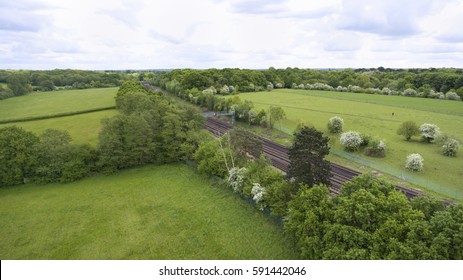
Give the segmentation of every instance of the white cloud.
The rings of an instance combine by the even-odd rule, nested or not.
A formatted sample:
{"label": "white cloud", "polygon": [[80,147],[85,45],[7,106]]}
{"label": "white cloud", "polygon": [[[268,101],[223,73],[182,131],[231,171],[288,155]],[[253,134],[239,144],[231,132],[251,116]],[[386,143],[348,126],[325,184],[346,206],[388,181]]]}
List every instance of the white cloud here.
{"label": "white cloud", "polygon": [[179,0],[103,0],[99,1],[87,0],[74,1],[68,0],[18,0],[0,4],[0,68],[19,68],[40,69],[61,68],[116,69],[237,67],[245,68],[290,67],[422,67],[461,67],[463,48],[463,19],[463,2],[456,0],[433,1],[429,0],[329,0],[317,1],[295,0],[254,0],[250,1],[202,0],[183,1]]}

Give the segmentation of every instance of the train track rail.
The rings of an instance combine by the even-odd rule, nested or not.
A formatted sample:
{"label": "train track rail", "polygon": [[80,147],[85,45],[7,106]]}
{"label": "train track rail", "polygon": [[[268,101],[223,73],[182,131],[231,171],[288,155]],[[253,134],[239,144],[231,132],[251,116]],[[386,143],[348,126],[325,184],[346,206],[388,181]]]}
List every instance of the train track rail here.
{"label": "train track rail", "polygon": [[[263,144],[263,151],[265,156],[270,159],[273,166],[286,173],[288,170],[289,162],[288,151],[285,146],[274,142],[268,139],[258,136]],[[331,172],[330,183],[331,181],[330,192],[333,194],[339,194],[341,187],[344,182],[352,180],[352,178],[363,173],[348,168],[334,163],[330,163]],[[231,127],[229,124],[216,118],[208,117],[206,122],[205,127],[209,132],[216,136],[221,136],[227,132]],[[421,191],[397,185],[395,188],[405,194],[408,199],[412,198],[419,195],[424,195]]]}

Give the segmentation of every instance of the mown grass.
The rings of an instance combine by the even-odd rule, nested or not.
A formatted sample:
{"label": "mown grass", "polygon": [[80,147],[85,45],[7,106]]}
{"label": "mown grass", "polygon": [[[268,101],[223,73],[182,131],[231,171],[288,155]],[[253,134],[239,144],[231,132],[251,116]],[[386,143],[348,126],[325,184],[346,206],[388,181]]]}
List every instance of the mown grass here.
{"label": "mown grass", "polygon": [[[0,120],[7,120],[34,117],[51,116],[57,114],[74,112],[107,107],[115,105],[115,96],[118,88],[104,88],[100,89],[70,90],[35,93],[23,96],[8,99],[0,101]],[[12,126],[15,125],[38,134],[42,133],[45,129],[54,129],[65,130],[69,132],[75,144],[90,144],[94,146],[97,144],[98,136],[101,126],[101,119],[114,116],[117,112],[116,110],[107,110],[105,111],[95,112],[63,117],[59,117],[41,120],[36,120],[4,124],[0,124],[0,127]]]}
{"label": "mown grass", "polygon": [[36,133],[38,135],[47,129],[55,129],[68,131],[72,138],[74,143],[79,144],[88,144],[96,146],[98,139],[98,135],[101,129],[101,119],[105,118],[109,118],[117,114],[117,110],[108,110],[104,111],[83,114],[71,116],[54,118],[41,120],[4,124],[0,124],[0,127],[15,126],[21,127],[26,130]]}
{"label": "mown grass", "polygon": [[197,175],[192,168],[182,164],[160,166],[147,166],[124,171],[112,176],[94,176],[71,184],[27,185],[0,189],[0,259],[294,259],[298,257],[289,241],[284,238],[281,228],[249,204],[227,189],[212,186],[210,181]]}
{"label": "mown grass", "polygon": [[6,99],[0,101],[0,120],[6,120],[31,117],[46,116],[62,113],[76,112],[86,110],[114,106],[115,104],[115,97],[118,88],[99,88],[97,89],[73,90],[65,90],[46,92],[33,93],[23,96]]}
{"label": "mown grass", "polygon": [[[404,179],[412,181],[415,175],[422,179],[420,185],[445,196],[463,200],[463,187],[460,183],[463,179],[463,151],[455,158],[446,157],[440,154],[438,145],[421,143],[418,137],[409,142],[405,141],[402,136],[397,135],[396,131],[402,122],[409,120],[413,120],[419,125],[423,123],[433,123],[439,126],[442,131],[463,140],[463,102],[400,97],[330,92],[319,92],[295,90],[275,90],[271,92],[250,93],[240,94],[242,98],[253,101],[258,109],[263,108],[267,109],[270,105],[283,107],[287,115],[287,119],[281,122],[282,129],[287,132],[291,132],[299,122],[308,123],[327,133],[331,138],[332,151],[346,156],[339,142],[339,136],[329,134],[326,126],[330,117],[337,115],[344,119],[344,131],[353,130],[384,139],[388,148],[386,158],[373,158],[365,156],[358,152],[354,154],[364,159],[367,166],[368,160],[378,164],[374,167],[384,172],[399,172]],[[410,153],[420,153],[424,158],[424,171],[417,173],[407,171],[404,167],[406,156]],[[275,124],[278,129],[279,124]]]}

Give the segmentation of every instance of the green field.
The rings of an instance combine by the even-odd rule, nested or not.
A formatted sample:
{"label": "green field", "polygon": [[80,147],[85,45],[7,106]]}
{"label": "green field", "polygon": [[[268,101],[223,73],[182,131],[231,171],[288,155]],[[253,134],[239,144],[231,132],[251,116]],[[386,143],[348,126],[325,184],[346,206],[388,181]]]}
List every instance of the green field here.
{"label": "green field", "polygon": [[[19,119],[29,117],[35,117],[48,116],[63,113],[68,113],[115,106],[115,102],[114,98],[118,88],[104,88],[100,89],[72,90],[35,93],[27,95],[8,99],[0,101],[0,120]],[[106,110],[102,111],[75,115],[23,122],[0,124],[0,127],[3,127],[15,125],[38,134],[47,129],[52,129],[67,130],[75,143],[97,145],[98,135],[101,128],[101,119],[114,116],[117,112],[116,110]]]}
{"label": "green field", "polygon": [[96,146],[98,139],[98,135],[101,128],[101,119],[105,118],[109,118],[117,114],[117,110],[108,110],[104,111],[68,116],[41,120],[4,124],[0,124],[0,128],[14,125],[35,133],[38,135],[47,129],[56,129],[68,131],[73,140],[73,143],[80,144],[89,144],[93,146]]}
{"label": "green field", "polygon": [[62,113],[76,112],[86,110],[106,107],[115,106],[115,102],[114,98],[118,88],[100,88],[96,89],[74,90],[68,90],[47,92],[33,93],[23,96],[6,99],[0,101],[0,120],[6,120],[31,117],[46,116]]}
{"label": "green field", "polygon": [[[345,152],[339,142],[338,136],[331,135],[332,152],[341,156],[372,167],[383,172],[392,174],[412,183],[417,184],[429,190],[454,199],[463,200],[463,151],[455,158],[445,157],[439,153],[439,146],[421,143],[418,138],[410,142],[405,141],[402,137],[396,134],[396,130],[403,121],[412,120],[418,124],[427,123],[433,123],[439,126],[442,131],[463,140],[463,102],[414,98],[347,93],[293,90],[275,90],[270,92],[248,93],[239,95],[244,99],[253,101],[258,109],[263,108],[267,109],[270,105],[283,107],[287,115],[287,119],[281,122],[281,129],[289,133],[301,122],[312,124],[318,129],[328,133],[326,126],[330,117],[337,115],[344,119],[344,131],[352,130],[378,137],[385,140],[388,150],[385,158],[375,158],[367,157],[358,152],[353,154]],[[425,169],[420,173],[409,172],[404,168],[405,158],[410,153],[420,153],[424,158]]]}
{"label": "green field", "polygon": [[111,176],[96,176],[68,184],[26,185],[0,189],[0,259],[219,259],[296,259],[297,255],[289,241],[284,238],[281,228],[249,204],[227,189],[211,186],[210,182],[196,174],[191,167],[181,164],[175,165],[149,166],[127,170]]}

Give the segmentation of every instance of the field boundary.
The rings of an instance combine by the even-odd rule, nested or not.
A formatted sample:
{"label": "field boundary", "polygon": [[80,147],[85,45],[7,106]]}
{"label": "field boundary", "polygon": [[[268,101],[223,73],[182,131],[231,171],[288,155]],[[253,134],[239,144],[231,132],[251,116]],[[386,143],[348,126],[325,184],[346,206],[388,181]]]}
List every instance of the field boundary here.
{"label": "field boundary", "polygon": [[71,112],[61,113],[50,115],[40,116],[30,117],[20,118],[14,119],[0,120],[0,124],[4,124],[22,122],[27,122],[32,121],[49,119],[63,117],[71,116],[90,113],[103,111],[116,109],[116,106],[108,106],[110,107],[106,107],[93,109],[78,111]]}

